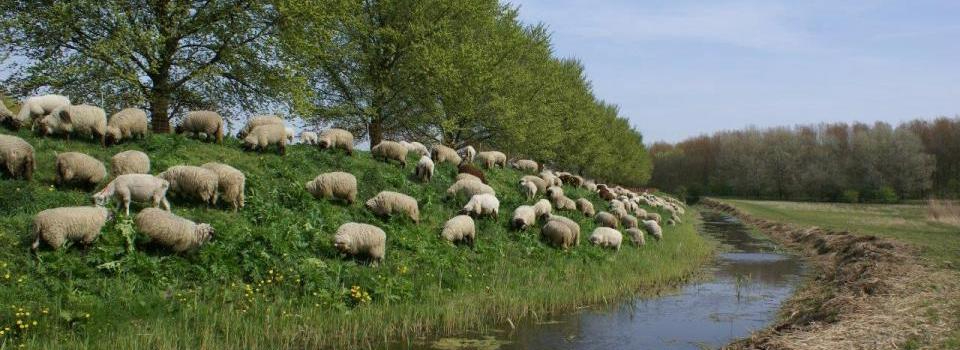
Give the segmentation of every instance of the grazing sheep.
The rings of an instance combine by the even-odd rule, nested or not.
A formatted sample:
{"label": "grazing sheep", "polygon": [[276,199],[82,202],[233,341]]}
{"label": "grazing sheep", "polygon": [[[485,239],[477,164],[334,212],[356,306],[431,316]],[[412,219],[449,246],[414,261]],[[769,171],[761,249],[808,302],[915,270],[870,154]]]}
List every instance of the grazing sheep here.
{"label": "grazing sheep", "polygon": [[550,186],[552,187],[548,187],[545,193],[548,198],[553,199],[559,198],[564,196],[564,192],[562,188],[563,187],[555,186]]}
{"label": "grazing sheep", "polygon": [[318,137],[317,133],[309,131],[305,131],[300,134],[300,136],[301,142],[308,145],[317,145],[318,143]]}
{"label": "grazing sheep", "polygon": [[210,162],[200,166],[217,174],[218,178],[218,190],[220,193],[220,198],[230,204],[235,212],[244,207],[245,203],[245,175],[240,171],[230,165],[214,162]]}
{"label": "grazing sheep", "polygon": [[479,152],[475,158],[488,169],[497,166],[504,168],[506,167],[506,156],[504,153],[497,151],[488,151],[484,152]]}
{"label": "grazing sheep", "polygon": [[597,227],[593,232],[589,238],[589,241],[593,244],[605,248],[612,248],[619,251],[623,238],[621,233],[615,229],[607,227]]}
{"label": "grazing sheep", "polygon": [[216,231],[211,225],[204,223],[196,223],[167,211],[155,208],[146,208],[135,217],[135,224],[139,232],[149,237],[153,243],[165,246],[177,253],[181,253],[198,248],[212,239]]}
{"label": "grazing sheep", "polygon": [[284,121],[281,117],[274,115],[255,115],[248,119],[248,120],[244,127],[238,132],[237,137],[239,139],[243,139],[255,128],[259,126],[266,125],[284,125]]}
{"label": "grazing sheep", "polygon": [[356,200],[357,192],[357,181],[354,175],[344,172],[330,172],[319,175],[313,180],[305,184],[306,189],[317,199],[328,198],[334,198],[342,200],[351,205]]}
{"label": "grazing sheep", "polygon": [[483,181],[479,178],[471,174],[467,173],[458,173],[456,177],[455,178],[455,182],[464,181],[462,180],[471,181],[481,182]]}
{"label": "grazing sheep", "polygon": [[585,181],[584,183],[584,187],[588,190],[592,192],[596,192],[597,191],[597,187],[596,183],[591,180],[592,181]]}
{"label": "grazing sheep", "polygon": [[488,215],[496,219],[498,218],[499,206],[499,200],[492,194],[485,193],[481,194],[473,195],[465,206],[461,209],[460,214],[467,214],[478,217],[484,215]]}
{"label": "grazing sheep", "polygon": [[521,177],[521,181],[527,181],[535,184],[537,188],[537,192],[541,193],[545,193],[548,186],[547,182],[542,178],[537,176],[529,175]]}
{"label": "grazing sheep", "polygon": [[638,219],[635,217],[631,215],[628,214],[620,218],[621,221],[625,229],[628,228],[637,228],[638,226]]}
{"label": "grazing sheep", "polygon": [[110,117],[107,126],[106,145],[116,144],[125,139],[131,139],[135,137],[144,138],[148,129],[148,124],[146,112],[138,108],[126,108],[116,113]]}
{"label": "grazing sheep", "polygon": [[384,140],[382,141],[371,149],[371,154],[375,160],[381,160],[385,162],[389,162],[389,160],[395,160],[399,162],[402,168],[406,166],[407,148],[397,142]]}
{"label": "grazing sheep", "polygon": [[545,199],[541,199],[534,204],[534,208],[535,212],[537,218],[541,218],[546,214],[548,215],[552,213],[552,206],[549,201]]}
{"label": "grazing sheep", "polygon": [[582,186],[583,182],[583,177],[577,176],[567,173],[563,173],[562,175],[558,176],[563,183],[578,188]]}
{"label": "grazing sheep", "polygon": [[433,146],[431,153],[431,157],[437,165],[447,162],[455,165],[459,165],[462,161],[461,157],[457,153],[457,151],[449,147],[442,145],[438,144]]}
{"label": "grazing sheep", "polygon": [[400,143],[406,148],[407,148],[408,152],[412,152],[418,154],[422,156],[430,157],[430,151],[422,143],[414,141],[412,142],[401,141]]}
{"label": "grazing sheep", "polygon": [[48,94],[48,95],[35,96],[25,99],[22,103],[18,114],[8,119],[7,121],[10,127],[15,130],[31,124],[38,119],[50,113],[59,108],[72,105],[69,98],[61,95]]}
{"label": "grazing sheep", "polygon": [[11,178],[16,178],[21,177],[28,181],[32,180],[32,176],[35,169],[35,155],[34,148],[27,142],[19,137],[7,135],[0,135],[0,164],[2,164],[4,173]]}
{"label": "grazing sheep", "polygon": [[11,125],[12,128],[12,123],[14,116],[11,110],[8,109],[3,101],[0,101],[0,124],[7,125]]}
{"label": "grazing sheep", "polygon": [[584,198],[580,198],[576,200],[576,206],[579,211],[584,215],[588,217],[594,216],[596,212],[592,202]]}
{"label": "grazing sheep", "polygon": [[340,252],[349,256],[366,256],[378,263],[383,260],[385,256],[386,242],[386,235],[383,230],[375,226],[367,224],[349,222],[340,226],[337,230],[333,240],[335,248]]}
{"label": "grazing sheep", "polygon": [[546,187],[555,186],[562,186],[562,182],[559,177],[556,176],[552,173],[548,171],[544,171],[539,174],[539,176],[544,182]]}
{"label": "grazing sheep", "polygon": [[617,218],[621,220],[628,215],[629,215],[625,209],[618,207],[613,207],[612,206],[611,211]]}
{"label": "grazing sheep", "polygon": [[338,148],[345,150],[347,154],[352,156],[354,138],[351,132],[341,129],[331,128],[321,132],[318,139],[318,144],[321,149]]}
{"label": "grazing sheep", "polygon": [[465,162],[458,164],[458,174],[462,174],[464,173],[472,175],[477,178],[483,183],[486,184],[487,182],[486,178],[482,170],[471,164]]}
{"label": "grazing sheep", "polygon": [[415,169],[415,175],[419,180],[423,182],[427,182],[431,181],[434,173],[434,169],[435,165],[429,156],[421,156],[421,158],[418,162]]}
{"label": "grazing sheep", "polygon": [[559,210],[577,210],[577,206],[576,202],[571,199],[567,197],[563,194],[562,188],[555,186],[548,188],[546,193],[549,198],[553,201],[553,205]]}
{"label": "grazing sheep", "polygon": [[534,182],[521,179],[519,182],[519,185],[522,193],[526,196],[527,200],[533,200],[536,195],[538,188]]}
{"label": "grazing sheep", "polygon": [[657,240],[662,240],[663,236],[662,234],[662,230],[660,226],[656,221],[652,220],[643,220],[643,227],[646,232],[651,235]]}
{"label": "grazing sheep", "polygon": [[540,169],[540,165],[535,161],[527,159],[522,159],[514,161],[511,165],[512,167],[521,171],[532,173],[537,173]]}
{"label": "grazing sheep", "polygon": [[634,216],[635,216],[638,218],[642,219],[646,218],[648,214],[646,210],[638,206],[634,212]]}
{"label": "grazing sheep", "polygon": [[143,152],[132,150],[125,151],[115,154],[111,159],[111,173],[115,176],[130,174],[149,174],[151,166],[149,156]]}
{"label": "grazing sheep", "polygon": [[106,208],[98,207],[61,207],[41,211],[34,217],[32,231],[36,238],[31,247],[34,251],[39,248],[41,239],[56,250],[62,247],[67,240],[80,242],[85,245],[91,244],[100,234],[102,229],[106,222],[112,220],[113,216]]}
{"label": "grazing sheep", "polygon": [[118,176],[112,181],[106,185],[104,189],[92,196],[94,203],[98,206],[105,206],[111,198],[115,198],[125,212],[125,215],[130,216],[129,209],[131,202],[144,203],[151,203],[154,208],[161,207],[169,212],[170,206],[166,198],[166,193],[169,188],[169,182],[151,175],[145,174],[126,174]]}
{"label": "grazing sheep", "polygon": [[224,120],[218,113],[211,111],[190,111],[180,125],[175,128],[175,133],[180,134],[186,132],[198,134],[202,133],[209,137],[214,136],[217,144],[222,144],[224,129]]}
{"label": "grazing sheep", "polygon": [[91,189],[104,179],[107,175],[105,167],[103,163],[95,158],[85,154],[77,152],[68,152],[57,155],[56,161],[56,177],[55,181],[58,187],[67,184],[77,184],[83,187]]}
{"label": "grazing sheep", "polygon": [[477,152],[474,147],[468,145],[463,147],[457,151],[458,155],[461,155],[465,162],[469,163],[473,162],[477,154]]}
{"label": "grazing sheep", "polygon": [[645,218],[646,220],[650,220],[654,221],[659,224],[662,220],[661,216],[657,213],[650,212],[649,214],[648,212]]}
{"label": "grazing sheep", "polygon": [[249,151],[254,150],[259,152],[264,150],[271,145],[276,145],[279,155],[285,155],[286,135],[286,131],[284,125],[271,124],[254,127],[250,132],[243,140],[244,148]]}
{"label": "grazing sheep", "polygon": [[453,243],[460,242],[464,242],[473,248],[475,242],[476,232],[475,223],[472,217],[468,215],[458,215],[448,220],[444,225],[441,233],[441,237],[446,240]]}
{"label": "grazing sheep", "polygon": [[534,207],[526,205],[518,206],[514,211],[513,216],[511,222],[511,227],[515,229],[521,230],[525,230],[536,222],[536,211]]}
{"label": "grazing sheep", "polygon": [[417,200],[412,197],[402,193],[387,191],[382,191],[367,201],[364,205],[374,213],[380,216],[390,216],[396,214],[401,214],[406,215],[414,221],[414,223],[419,223],[419,210]]}
{"label": "grazing sheep", "polygon": [[605,187],[600,187],[598,193],[601,198],[608,201],[612,200],[616,198],[616,196]]}
{"label": "grazing sheep", "polygon": [[213,171],[200,167],[195,166],[178,165],[169,168],[156,176],[166,180],[170,183],[169,191],[179,196],[199,199],[203,202],[211,206],[216,205],[218,198],[219,176]]}
{"label": "grazing sheep", "polygon": [[666,225],[671,226],[677,225],[676,224],[676,223],[673,219],[669,219],[666,221]]}
{"label": "grazing sheep", "polygon": [[541,219],[545,222],[541,230],[541,236],[555,246],[558,246],[564,249],[579,245],[579,240],[580,228],[578,224],[568,218],[560,216],[545,214]]}
{"label": "grazing sheep", "polygon": [[71,134],[76,134],[82,136],[90,136],[99,141],[101,145],[106,145],[107,121],[105,112],[102,108],[89,105],[83,104],[77,105],[61,106],[40,120],[38,128],[41,135],[54,134],[64,134],[69,142]]}
{"label": "grazing sheep", "polygon": [[629,228],[624,231],[630,236],[632,242],[637,246],[645,246],[645,240],[644,233],[641,229],[637,228]]}
{"label": "grazing sheep", "polygon": [[617,228],[619,225],[619,221],[616,216],[608,212],[602,211],[595,214],[595,222],[600,226],[613,228]]}
{"label": "grazing sheep", "polygon": [[451,198],[463,195],[468,198],[480,194],[490,194],[495,195],[495,192],[493,188],[483,183],[472,180],[460,180],[449,187],[446,192],[446,197]]}

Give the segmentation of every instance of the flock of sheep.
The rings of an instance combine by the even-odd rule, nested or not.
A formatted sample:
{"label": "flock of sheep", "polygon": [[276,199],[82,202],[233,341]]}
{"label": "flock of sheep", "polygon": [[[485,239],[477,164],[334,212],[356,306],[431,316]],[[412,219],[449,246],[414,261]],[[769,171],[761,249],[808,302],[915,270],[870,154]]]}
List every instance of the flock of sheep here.
{"label": "flock of sheep", "polygon": [[[634,244],[643,245],[645,233],[662,240],[661,217],[657,213],[647,212],[640,205],[663,209],[671,214],[666,224],[679,223],[685,206],[676,199],[600,184],[569,173],[546,170],[537,161],[522,159],[508,162],[506,155],[497,151],[477,152],[471,145],[458,150],[438,144],[429,148],[419,142],[383,141],[370,149],[373,158],[386,162],[394,161],[405,168],[408,152],[421,156],[414,169],[414,177],[422,182],[431,182],[436,164],[449,163],[457,167],[456,181],[446,190],[447,197],[468,199],[459,214],[445,222],[439,237],[454,243],[462,242],[472,246],[477,238],[475,220],[485,217],[498,218],[500,202],[477,163],[488,169],[510,166],[526,173],[517,184],[529,202],[541,193],[547,198],[516,208],[510,221],[512,229],[524,230],[540,222],[542,239],[560,248],[568,249],[579,244],[580,227],[574,220],[552,213],[556,211],[577,211],[596,220],[598,226],[588,239],[593,244],[618,250],[623,240],[621,225]],[[56,250],[71,240],[91,245],[113,215],[105,206],[113,199],[129,217],[131,202],[151,204],[135,216],[137,230],[176,253],[198,248],[213,237],[215,229],[207,224],[194,222],[171,213],[167,193],[213,206],[221,199],[237,211],[244,207],[245,174],[229,165],[218,163],[173,166],[155,176],[150,174],[150,156],[140,151],[125,151],[113,155],[110,166],[114,179],[92,196],[93,206],[53,208],[42,211],[33,220],[34,250],[44,241]],[[71,105],[69,99],[58,94],[26,98],[16,116],[0,104],[0,122],[14,129],[30,126],[42,135],[53,134],[94,138],[105,146],[145,135],[148,126],[145,111],[134,108],[124,109],[107,119],[104,109],[88,105]],[[334,245],[341,253],[381,261],[386,253],[386,233],[374,225],[353,222],[340,225],[334,237]],[[65,152],[56,156],[56,182],[58,186],[70,184],[92,189],[107,177],[106,166],[95,158],[79,152]],[[256,116],[237,134],[246,149],[261,151],[274,146],[282,156],[286,143],[293,141],[293,131],[277,116]],[[0,134],[0,161],[9,177],[31,179],[36,165],[33,147],[21,138]],[[305,189],[317,199],[332,199],[351,204],[356,201],[358,184],[354,175],[346,172],[323,173],[305,184]],[[416,223],[421,221],[417,199],[403,193],[383,191],[364,202],[365,207],[377,216],[406,216]],[[189,133],[223,142],[224,119],[213,111],[192,111],[175,129],[177,133]],[[299,135],[303,143],[326,149],[340,148],[352,156],[354,136],[346,130],[328,129],[318,134],[307,131]],[[593,204],[585,198],[571,199],[564,194],[563,184],[596,192],[609,204],[609,211],[596,211]]]}

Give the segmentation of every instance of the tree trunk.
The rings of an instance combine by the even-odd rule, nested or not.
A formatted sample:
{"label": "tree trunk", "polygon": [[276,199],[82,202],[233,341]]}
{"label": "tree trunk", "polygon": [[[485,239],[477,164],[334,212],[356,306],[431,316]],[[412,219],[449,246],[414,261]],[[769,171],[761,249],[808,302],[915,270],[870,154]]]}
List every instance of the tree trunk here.
{"label": "tree trunk", "polygon": [[170,103],[169,98],[165,93],[154,90],[150,101],[151,121],[153,133],[170,133],[169,110]]}
{"label": "tree trunk", "polygon": [[383,138],[382,120],[378,118],[371,119],[368,129],[368,135],[370,139],[370,144],[371,148],[381,142]]}

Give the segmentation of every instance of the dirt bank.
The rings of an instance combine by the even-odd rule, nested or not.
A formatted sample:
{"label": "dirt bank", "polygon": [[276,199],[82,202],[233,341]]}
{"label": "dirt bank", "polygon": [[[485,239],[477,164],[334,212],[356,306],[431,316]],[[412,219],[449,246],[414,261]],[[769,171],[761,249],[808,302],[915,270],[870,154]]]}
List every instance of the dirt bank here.
{"label": "dirt bank", "polygon": [[756,227],[784,246],[802,253],[814,267],[814,274],[782,308],[779,320],[770,327],[743,340],[727,345],[726,349],[893,349],[908,347],[948,348],[953,345],[945,343],[957,320],[960,295],[960,276],[956,271],[937,269],[920,257],[914,248],[892,240],[808,227],[797,227],[756,218],[718,200],[704,199],[702,205],[731,214]]}

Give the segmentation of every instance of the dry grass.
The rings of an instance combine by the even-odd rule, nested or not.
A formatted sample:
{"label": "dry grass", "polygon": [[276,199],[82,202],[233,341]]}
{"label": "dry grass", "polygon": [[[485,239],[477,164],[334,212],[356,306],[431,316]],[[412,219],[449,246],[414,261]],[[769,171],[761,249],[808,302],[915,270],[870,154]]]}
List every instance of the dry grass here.
{"label": "dry grass", "polygon": [[960,226],[960,205],[952,201],[932,199],[928,201],[927,210],[928,220],[956,226]]}

